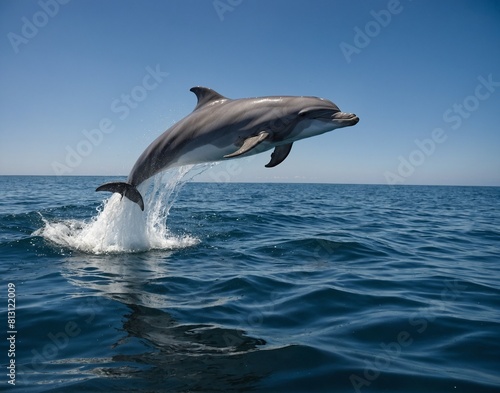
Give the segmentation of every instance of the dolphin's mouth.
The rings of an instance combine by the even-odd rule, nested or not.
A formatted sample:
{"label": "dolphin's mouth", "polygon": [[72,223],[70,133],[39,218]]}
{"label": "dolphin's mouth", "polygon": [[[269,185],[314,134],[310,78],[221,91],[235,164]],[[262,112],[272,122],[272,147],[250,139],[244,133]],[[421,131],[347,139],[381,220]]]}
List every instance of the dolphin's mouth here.
{"label": "dolphin's mouth", "polygon": [[351,125],[356,125],[359,121],[359,119],[355,114],[342,112],[336,112],[332,117],[333,120],[341,121],[343,122],[347,122]]}

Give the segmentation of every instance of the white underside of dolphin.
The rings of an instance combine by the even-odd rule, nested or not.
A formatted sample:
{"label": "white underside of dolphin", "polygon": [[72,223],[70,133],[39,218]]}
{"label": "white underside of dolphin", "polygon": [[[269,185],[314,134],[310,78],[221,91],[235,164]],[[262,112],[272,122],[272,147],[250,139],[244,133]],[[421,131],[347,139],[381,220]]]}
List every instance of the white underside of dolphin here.
{"label": "white underside of dolphin", "polygon": [[141,195],[137,188],[144,181],[162,171],[175,166],[213,162],[256,154],[269,150],[274,149],[267,167],[274,167],[286,159],[295,141],[321,134],[334,129],[355,125],[360,119],[354,114],[341,112],[335,104],[328,100],[316,97],[280,96],[238,99],[228,99],[211,89],[203,87],[195,87],[190,90],[196,94],[198,102],[193,112],[172,126],[150,144],[137,160],[128,177],[127,182],[116,182],[103,184],[95,190],[117,192],[138,204],[144,211],[144,203]]}

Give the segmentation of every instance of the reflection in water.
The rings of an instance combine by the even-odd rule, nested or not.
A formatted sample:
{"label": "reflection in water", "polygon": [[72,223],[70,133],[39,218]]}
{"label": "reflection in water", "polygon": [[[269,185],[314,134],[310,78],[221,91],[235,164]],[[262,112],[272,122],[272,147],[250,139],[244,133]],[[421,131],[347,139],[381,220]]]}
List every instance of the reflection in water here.
{"label": "reflection in water", "polygon": [[127,306],[130,312],[122,316],[124,334],[109,350],[114,353],[110,362],[91,371],[100,378],[131,378],[131,386],[137,384],[136,388],[158,390],[206,390],[209,386],[211,391],[227,391],[237,389],[252,389],[256,383],[269,373],[262,368],[262,362],[256,361],[253,355],[260,351],[266,343],[263,339],[250,337],[242,330],[207,324],[182,324],[164,310],[170,306],[168,295],[152,293],[145,288],[152,281],[167,277],[169,273],[166,261],[170,252],[159,252],[139,255],[78,256],[74,255],[67,260],[63,274],[74,285],[96,291],[108,300],[119,302]]}
{"label": "reflection in water", "polygon": [[256,350],[258,345],[265,345],[264,341],[246,336],[242,330],[228,329],[211,325],[180,325],[167,313],[141,306],[130,306],[132,313],[128,315],[124,327],[130,337],[145,339],[147,345],[152,350],[132,355],[113,355],[113,361],[120,363],[140,365],[141,371],[129,367],[121,368],[105,368],[100,371],[110,375],[124,377],[138,376],[147,381],[149,387],[175,387],[190,390],[204,390],[209,386],[214,390],[228,391],[237,387],[248,387],[262,378],[256,370],[252,370],[245,361],[245,354]]}

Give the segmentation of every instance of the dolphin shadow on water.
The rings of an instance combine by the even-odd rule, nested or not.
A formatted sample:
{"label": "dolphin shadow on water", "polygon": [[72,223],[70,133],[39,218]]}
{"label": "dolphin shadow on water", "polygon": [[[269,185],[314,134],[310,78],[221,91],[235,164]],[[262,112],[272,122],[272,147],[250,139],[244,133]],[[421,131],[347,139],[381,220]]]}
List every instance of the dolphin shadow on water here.
{"label": "dolphin shadow on water", "polygon": [[[180,323],[165,309],[174,303],[162,290],[152,291],[148,286],[152,272],[168,281],[168,274],[162,257],[147,258],[138,268],[137,257],[120,255],[115,257],[73,257],[67,260],[63,274],[74,286],[95,292],[92,298],[95,302],[92,312],[92,323],[107,324],[107,313],[126,306],[129,311],[122,315],[122,328],[116,333],[105,333],[114,335],[114,345],[108,341],[109,351],[112,356],[101,359],[91,357],[84,363],[93,365],[86,373],[96,376],[101,387],[115,387],[124,383],[133,390],[148,391],[227,391],[252,389],[264,378],[271,374],[270,366],[263,366],[262,361],[255,359],[255,352],[259,352],[268,345],[265,340],[248,336],[243,329],[226,327],[218,324]],[[83,388],[95,386],[96,381],[92,378],[83,383]],[[86,330],[86,335],[95,333]]]}
{"label": "dolphin shadow on water", "polygon": [[272,149],[271,160],[266,166],[270,168],[278,165],[287,158],[295,141],[321,134],[335,129],[356,125],[360,119],[354,114],[342,112],[332,101],[316,97],[294,96],[274,96],[238,99],[230,99],[209,88],[201,87],[194,87],[190,90],[197,96],[197,105],[191,113],[168,129],[147,147],[135,163],[126,182],[113,182],[100,185],[95,191],[107,191],[119,193],[135,203],[144,211],[144,201],[137,187],[146,180],[171,167],[214,162],[257,154]]}

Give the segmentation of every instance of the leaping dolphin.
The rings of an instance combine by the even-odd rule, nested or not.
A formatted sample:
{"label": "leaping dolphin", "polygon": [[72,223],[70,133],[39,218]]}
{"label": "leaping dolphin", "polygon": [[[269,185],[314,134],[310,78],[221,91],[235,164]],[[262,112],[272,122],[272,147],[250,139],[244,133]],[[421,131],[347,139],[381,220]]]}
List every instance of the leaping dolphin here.
{"label": "leaping dolphin", "polygon": [[201,87],[194,87],[190,89],[197,97],[198,102],[193,112],[172,126],[150,144],[137,160],[128,177],[127,182],[114,182],[101,185],[95,190],[117,192],[139,205],[144,211],[144,203],[137,186],[149,178],[171,167],[211,162],[257,154],[274,148],[270,161],[265,167],[274,167],[286,159],[295,141],[324,133],[335,129],[356,125],[360,119],[354,114],[341,112],[332,101],[316,97],[290,96],[277,96],[237,99],[230,99],[209,88]]}

